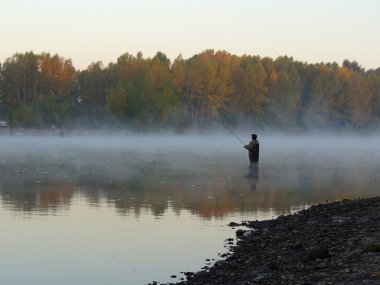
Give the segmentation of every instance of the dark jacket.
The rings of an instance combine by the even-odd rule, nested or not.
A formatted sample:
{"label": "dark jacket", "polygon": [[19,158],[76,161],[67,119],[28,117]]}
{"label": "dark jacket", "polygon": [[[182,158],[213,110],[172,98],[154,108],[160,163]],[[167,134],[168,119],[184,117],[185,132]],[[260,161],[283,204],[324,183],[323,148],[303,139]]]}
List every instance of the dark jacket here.
{"label": "dark jacket", "polygon": [[244,146],[249,152],[249,158],[251,163],[258,163],[259,159],[259,142],[256,138],[255,140],[252,140],[249,144]]}

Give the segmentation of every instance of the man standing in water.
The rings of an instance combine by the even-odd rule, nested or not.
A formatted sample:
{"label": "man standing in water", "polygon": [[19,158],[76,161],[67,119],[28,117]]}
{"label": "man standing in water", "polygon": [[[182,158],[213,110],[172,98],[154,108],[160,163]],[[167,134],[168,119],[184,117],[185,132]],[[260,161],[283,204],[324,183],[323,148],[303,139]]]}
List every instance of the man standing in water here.
{"label": "man standing in water", "polygon": [[259,159],[259,141],[257,140],[257,136],[256,134],[252,134],[252,141],[248,144],[243,147],[249,151],[249,155],[250,163],[258,163]]}

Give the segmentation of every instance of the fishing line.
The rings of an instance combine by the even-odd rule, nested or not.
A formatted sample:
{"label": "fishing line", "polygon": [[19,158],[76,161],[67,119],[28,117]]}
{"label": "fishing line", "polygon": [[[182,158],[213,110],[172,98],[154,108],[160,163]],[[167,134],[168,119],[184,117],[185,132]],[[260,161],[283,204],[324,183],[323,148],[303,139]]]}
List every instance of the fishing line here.
{"label": "fishing line", "polygon": [[227,127],[227,126],[223,124],[224,128],[229,132],[236,138],[245,146],[246,145],[244,141],[237,136],[233,131],[228,128]]}

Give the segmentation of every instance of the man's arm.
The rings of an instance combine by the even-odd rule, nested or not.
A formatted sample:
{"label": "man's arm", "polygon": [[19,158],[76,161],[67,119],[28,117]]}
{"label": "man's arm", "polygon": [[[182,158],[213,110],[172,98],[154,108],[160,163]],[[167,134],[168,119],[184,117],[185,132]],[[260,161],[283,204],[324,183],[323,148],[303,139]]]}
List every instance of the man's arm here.
{"label": "man's arm", "polygon": [[246,149],[251,151],[252,150],[253,150],[256,144],[256,141],[252,141],[249,143],[250,144],[243,147],[246,148]]}

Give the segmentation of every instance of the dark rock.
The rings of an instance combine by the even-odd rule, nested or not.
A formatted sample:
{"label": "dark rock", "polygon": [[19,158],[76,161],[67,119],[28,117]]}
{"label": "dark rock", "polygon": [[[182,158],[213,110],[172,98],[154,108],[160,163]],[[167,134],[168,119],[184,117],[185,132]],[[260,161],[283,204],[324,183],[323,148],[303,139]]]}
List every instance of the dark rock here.
{"label": "dark rock", "polygon": [[194,273],[192,272],[186,272],[183,274],[187,277],[190,277],[194,275]]}
{"label": "dark rock", "polygon": [[236,231],[236,236],[239,238],[241,238],[244,234],[246,231],[241,229],[240,229]]}
{"label": "dark rock", "polygon": [[376,279],[380,279],[380,271],[375,271],[377,272],[373,272],[371,275],[371,277]]}
{"label": "dark rock", "polygon": [[321,245],[313,247],[309,250],[308,257],[310,260],[314,260],[318,258],[321,259],[330,257],[329,251],[327,247],[323,245]]}
{"label": "dark rock", "polygon": [[273,270],[279,270],[280,268],[280,266],[276,263],[270,263],[268,267]]}
{"label": "dark rock", "polygon": [[292,248],[297,249],[302,249],[303,247],[303,245],[301,241],[296,241],[293,245],[292,243]]}
{"label": "dark rock", "polygon": [[360,248],[363,252],[379,252],[380,250],[380,242],[376,241],[372,239],[362,239],[358,244]]}

